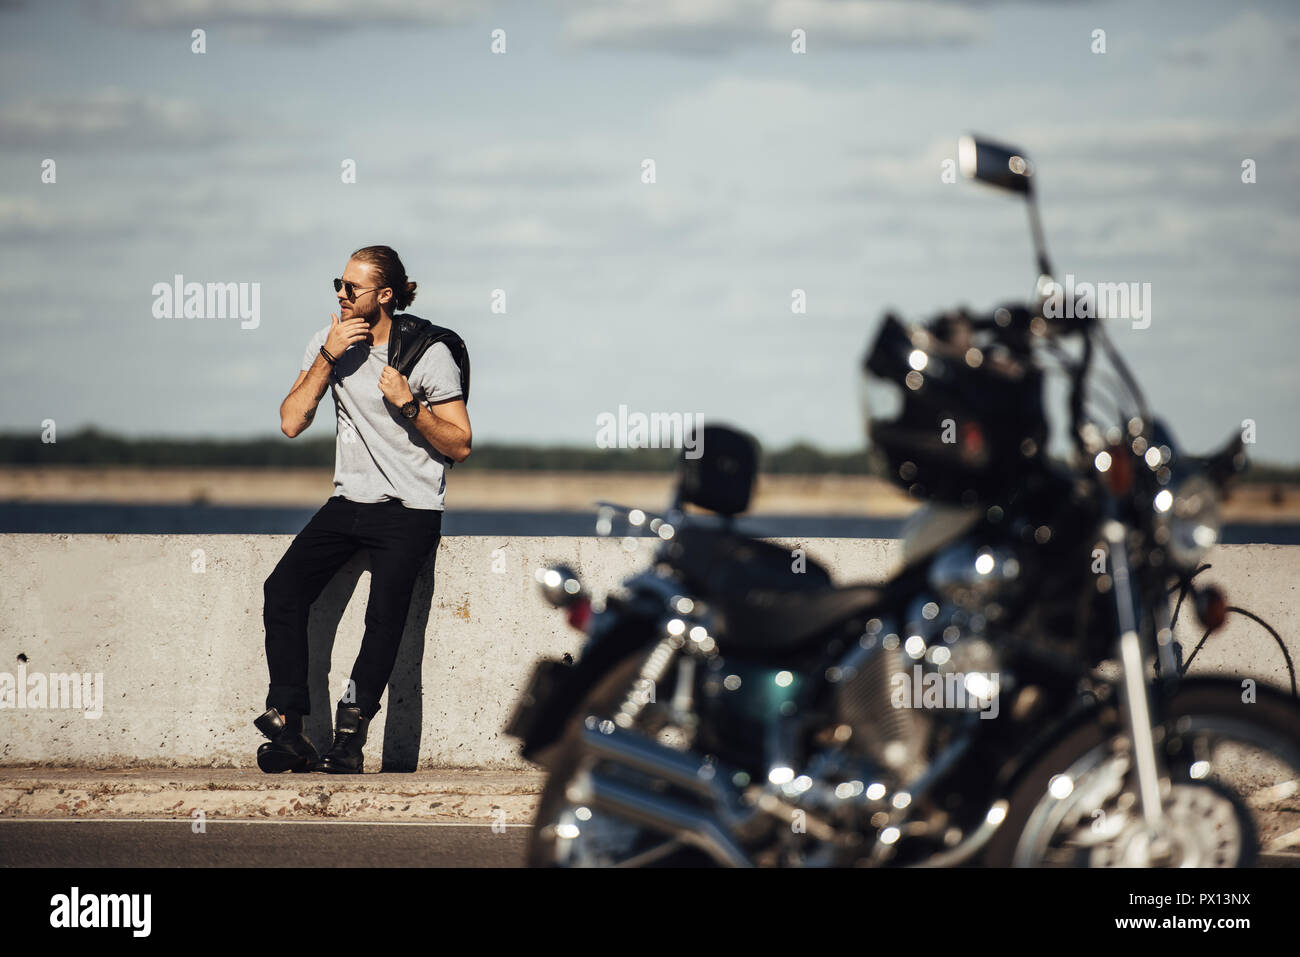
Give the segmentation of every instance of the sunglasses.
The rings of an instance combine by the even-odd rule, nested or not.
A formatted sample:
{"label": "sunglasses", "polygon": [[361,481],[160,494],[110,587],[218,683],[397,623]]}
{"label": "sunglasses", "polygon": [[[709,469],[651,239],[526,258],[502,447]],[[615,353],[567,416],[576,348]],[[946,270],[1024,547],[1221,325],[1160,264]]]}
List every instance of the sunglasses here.
{"label": "sunglasses", "polygon": [[336,293],[342,290],[346,290],[346,298],[350,301],[354,301],[358,292],[363,292],[385,287],[356,287],[352,282],[343,280],[336,277],[333,281],[333,287]]}

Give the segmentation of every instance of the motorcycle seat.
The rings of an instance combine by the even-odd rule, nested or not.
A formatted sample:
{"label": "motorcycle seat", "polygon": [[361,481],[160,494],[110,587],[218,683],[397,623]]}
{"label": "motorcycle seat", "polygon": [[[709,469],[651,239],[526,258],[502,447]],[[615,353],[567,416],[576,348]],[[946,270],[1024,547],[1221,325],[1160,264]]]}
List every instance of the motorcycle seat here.
{"label": "motorcycle seat", "polygon": [[765,589],[753,589],[725,596],[719,607],[722,620],[721,646],[728,649],[770,652],[789,652],[799,649],[836,626],[860,616],[880,603],[884,594],[878,585],[857,584],[796,592]]}
{"label": "motorcycle seat", "polygon": [[723,646],[738,651],[785,652],[797,649],[833,626],[878,604],[883,593],[877,584],[834,585],[827,569],[806,556],[799,562],[793,560],[790,550],[761,540],[752,539],[725,528],[684,527],[665,555],[672,566],[682,574],[687,584],[720,614]]}
{"label": "motorcycle seat", "polygon": [[687,526],[680,529],[672,542],[665,548],[662,556],[684,579],[686,584],[707,600],[720,596],[757,588],[777,592],[820,591],[832,586],[829,570],[809,557],[796,562],[789,549],[738,533],[726,527]]}

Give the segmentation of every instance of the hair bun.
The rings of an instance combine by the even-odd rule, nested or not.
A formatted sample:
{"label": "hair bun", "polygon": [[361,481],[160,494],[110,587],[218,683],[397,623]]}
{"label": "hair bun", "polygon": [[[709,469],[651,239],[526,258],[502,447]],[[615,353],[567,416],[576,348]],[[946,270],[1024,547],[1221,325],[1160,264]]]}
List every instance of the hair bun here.
{"label": "hair bun", "polygon": [[403,264],[397,254],[390,246],[375,245],[357,249],[350,258],[366,264],[375,270],[374,281],[377,286],[387,286],[392,288],[392,307],[397,310],[405,309],[415,297],[416,283],[408,281]]}

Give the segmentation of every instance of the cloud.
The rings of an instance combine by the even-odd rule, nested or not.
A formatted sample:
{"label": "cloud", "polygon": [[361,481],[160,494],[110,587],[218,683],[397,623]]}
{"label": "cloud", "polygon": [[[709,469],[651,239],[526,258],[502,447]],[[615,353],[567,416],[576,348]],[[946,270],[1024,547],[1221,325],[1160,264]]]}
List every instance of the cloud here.
{"label": "cloud", "polygon": [[[412,154],[402,165],[408,175],[429,177],[442,184],[452,184],[459,188],[523,189],[531,191],[576,188],[583,189],[636,175],[638,158],[617,150],[609,137],[598,134],[565,132],[551,139],[516,139],[509,142],[467,146],[459,151],[435,153],[423,152]],[[628,167],[620,177],[620,166]]]}
{"label": "cloud", "polygon": [[1139,158],[1154,151],[1199,150],[1221,144],[1254,143],[1266,146],[1285,146],[1294,142],[1300,115],[1293,110],[1264,126],[1248,125],[1226,117],[1205,115],[1171,119],[1157,118],[1133,119],[1123,124],[1112,122],[1079,122],[1061,123],[1041,122],[1012,131],[1013,136],[1023,136],[1026,142],[1016,144],[1025,146],[1031,154],[1041,154],[1049,151],[1066,155],[1078,152],[1081,146],[1092,145],[1109,156],[1125,159]]}
{"label": "cloud", "polygon": [[498,222],[486,223],[458,235],[457,243],[469,249],[482,250],[498,254],[520,249],[542,253],[551,254],[589,247],[591,241],[580,233],[569,233],[541,216],[515,216]]}
{"label": "cloud", "polygon": [[[82,336],[62,374],[91,378],[123,327],[149,337],[148,355],[121,354],[131,377],[173,390],[177,403],[153,406],[124,390],[119,405],[94,412],[151,430],[199,413],[210,428],[275,430],[274,412],[308,335],[328,322],[335,276],[352,248],[376,241],[395,245],[422,286],[416,310],[465,333],[486,373],[476,424],[486,433],[572,440],[574,409],[665,401],[662,370],[630,347],[646,338],[689,343],[673,381],[688,383],[690,407],[733,412],[772,442],[800,436],[839,443],[854,425],[847,397],[857,356],[886,303],[914,316],[965,300],[977,309],[1026,290],[1033,274],[1024,209],[1013,198],[939,177],[966,125],[1024,147],[1040,164],[1049,245],[1062,275],[1155,283],[1157,331],[1133,340],[1140,359],[1174,379],[1174,358],[1213,351],[1229,387],[1257,381],[1240,348],[1160,350],[1164,342],[1268,328],[1267,368],[1296,350],[1286,310],[1295,297],[1294,260],[1300,245],[1300,123],[1269,61],[1252,87],[1211,75],[1169,66],[1152,81],[1169,18],[1144,20],[1148,56],[1095,58],[1086,72],[1061,61],[1050,18],[992,5],[920,3],[939,18],[927,25],[900,4],[666,1],[662,4],[520,3],[520,17],[504,19],[520,57],[481,73],[483,50],[451,37],[437,57],[418,57],[374,109],[379,124],[409,122],[397,144],[338,139],[331,123],[347,90],[296,37],[351,36],[355,16],[428,46],[438,27],[412,3],[366,7],[186,3],[102,10],[114,30],[83,24],[85,41],[51,29],[20,50],[10,106],[0,106],[1,241],[10,269],[1,285],[9,299],[45,303],[56,289],[57,325],[33,330],[14,353],[31,364],[56,334]],[[179,271],[191,279],[263,281],[264,323],[256,337],[229,326],[150,323],[148,289]],[[282,48],[242,50],[230,66],[139,89],[179,100],[96,90],[97,56],[138,60],[118,83],[183,58],[192,27],[273,31]],[[246,382],[219,410],[198,405],[183,376],[144,368],[158,357],[186,356],[200,339],[212,347],[211,376]],[[611,48],[747,54],[628,74],[627,56],[565,55],[558,43],[595,50]],[[865,54],[788,65],[789,29],[805,27],[813,57],[838,42]],[[570,338],[558,361],[583,367],[583,377],[538,378],[536,356],[552,354],[557,329]],[[897,44],[900,30],[918,43],[968,44],[906,58],[876,56],[872,43]],[[801,416],[798,401],[810,382],[833,390],[823,416]],[[38,184],[33,158],[59,157],[59,189]],[[79,155],[16,150],[13,141],[77,144]],[[1280,372],[1260,399],[1284,409],[1289,395]],[[1191,394],[1184,414],[1194,425],[1214,403]],[[1238,182],[1244,156],[1259,161],[1259,185]],[[488,313],[489,291],[508,291],[509,315]],[[809,315],[791,316],[790,289],[808,291]],[[14,395],[58,388],[17,374]],[[341,157],[358,160],[357,184],[340,183]],[[641,159],[656,159],[658,184],[640,183]],[[1179,29],[1206,31],[1205,13]],[[439,94],[452,78],[466,95]]]}
{"label": "cloud", "polygon": [[[1300,117],[1291,109],[1259,122],[1209,113],[1176,119],[1134,118],[1125,123],[1084,121],[1070,123],[1048,122],[1009,128],[997,137],[1024,149],[1039,165],[1044,199],[1050,195],[1052,207],[1063,210],[1082,204],[1094,206],[1100,197],[1110,204],[1143,207],[1167,204],[1171,199],[1198,209],[1217,204],[1236,205],[1249,200],[1248,194],[1240,191],[1241,162],[1248,157],[1257,161],[1262,183],[1291,180],[1300,175],[1297,147],[1300,143]],[[1278,212],[1295,207],[1283,204]]]}
{"label": "cloud", "polygon": [[0,107],[0,141],[6,148],[50,150],[81,147],[130,149],[203,148],[219,146],[230,142],[236,130],[231,122],[193,101],[138,93],[117,88],[106,88],[82,94],[39,97],[12,102]]}
{"label": "cloud", "polygon": [[256,39],[299,38],[304,34],[320,34],[343,29],[351,30],[392,27],[442,27],[460,24],[483,12],[486,5],[475,0],[438,0],[431,2],[416,0],[369,0],[363,6],[349,0],[280,0],[272,4],[259,0],[174,0],[168,4],[153,0],[125,0],[110,3],[103,0],[87,0],[87,8],[99,19],[145,29],[233,27]]}
{"label": "cloud", "polygon": [[1300,26],[1275,17],[1268,17],[1256,10],[1250,10],[1200,36],[1182,39],[1171,44],[1165,56],[1168,61],[1179,66],[1197,69],[1213,64],[1235,67],[1248,67],[1272,60],[1290,63],[1300,52]]}
{"label": "cloud", "polygon": [[927,46],[971,43],[982,35],[982,18],[958,6],[921,0],[917,2],[853,0],[664,0],[655,3],[623,0],[581,6],[569,15],[563,35],[573,46],[703,54],[728,53],[747,46],[787,47],[794,28],[806,30],[809,51],[824,48]]}
{"label": "cloud", "polygon": [[54,209],[32,198],[22,196],[0,195],[0,242],[27,242],[44,238],[55,239],[68,236],[69,232],[83,237],[102,237],[119,233],[121,221],[110,212],[100,207],[94,210],[74,210],[66,211]]}

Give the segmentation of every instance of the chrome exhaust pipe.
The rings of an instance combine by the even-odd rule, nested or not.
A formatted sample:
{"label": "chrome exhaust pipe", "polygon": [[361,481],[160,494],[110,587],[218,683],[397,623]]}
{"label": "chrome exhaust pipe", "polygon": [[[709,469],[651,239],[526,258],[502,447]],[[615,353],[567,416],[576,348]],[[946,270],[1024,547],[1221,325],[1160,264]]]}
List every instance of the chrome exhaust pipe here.
{"label": "chrome exhaust pipe", "polygon": [[678,752],[643,736],[616,727],[608,732],[584,727],[580,743],[586,757],[635,770],[697,796],[708,804],[708,808],[696,808],[687,803],[656,795],[605,775],[590,773],[593,802],[640,825],[667,833],[701,849],[725,866],[753,866],[750,860],[731,835],[758,815],[757,809],[742,805],[742,792],[731,784],[732,769],[702,761],[698,754]]}
{"label": "chrome exhaust pipe", "polygon": [[[695,754],[679,752],[637,734],[632,734],[617,728],[609,733],[584,727],[581,738],[582,748],[593,758],[615,762],[656,777],[707,799],[723,803],[734,801],[739,793],[729,786],[729,776],[717,766],[703,763]],[[720,785],[719,778],[726,782]]]}
{"label": "chrome exhaust pipe", "polygon": [[703,851],[724,867],[752,867],[753,863],[733,840],[715,816],[677,801],[658,797],[593,771],[587,776],[585,801],[595,809],[603,810],[645,827],[663,832]]}

